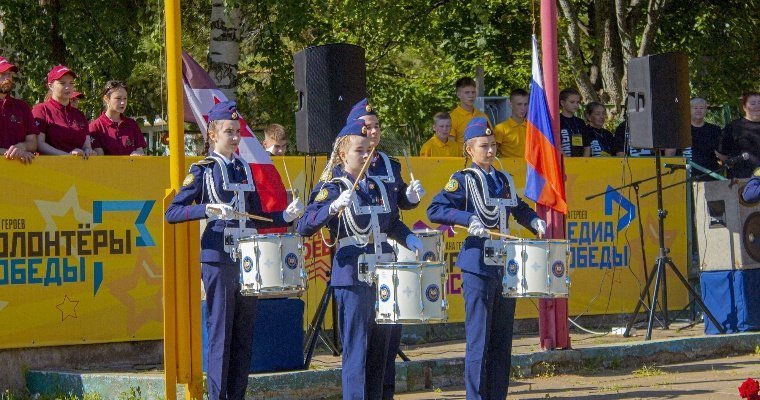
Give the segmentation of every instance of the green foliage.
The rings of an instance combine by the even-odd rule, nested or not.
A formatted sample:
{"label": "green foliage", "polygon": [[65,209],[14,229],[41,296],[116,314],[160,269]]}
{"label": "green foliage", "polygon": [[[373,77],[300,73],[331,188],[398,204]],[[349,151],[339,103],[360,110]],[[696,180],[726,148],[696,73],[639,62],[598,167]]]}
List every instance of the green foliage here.
{"label": "green foliage", "polygon": [[[397,154],[405,147],[414,153],[431,134],[432,114],[452,109],[456,103],[454,81],[462,76],[474,76],[478,67],[484,69],[485,95],[507,95],[512,88],[528,86],[530,75],[530,34],[538,29],[538,3],[515,0],[474,0],[469,2],[404,0],[389,2],[348,2],[341,0],[264,0],[252,2],[225,0],[226,7],[239,7],[241,12],[238,104],[256,131],[275,121],[284,125],[294,139],[294,113],[297,101],[293,84],[293,54],[302,48],[336,42],[352,43],[366,48],[368,92],[382,119],[384,132],[383,147]],[[163,2],[158,0],[128,0],[117,3],[103,0],[48,0],[45,5],[29,0],[5,0],[0,3],[0,17],[4,26],[0,36],[0,52],[21,68],[16,87],[18,95],[31,103],[41,101],[46,91],[45,76],[50,67],[63,62],[79,74],[78,89],[88,96],[81,107],[91,119],[101,110],[100,90],[108,79],[124,79],[130,87],[129,115],[165,116],[166,87]],[[680,50],[689,54],[692,94],[706,97],[713,104],[736,104],[741,91],[757,87],[759,43],[756,34],[760,20],[758,0],[733,0],[700,2],[671,0],[663,15],[651,53]],[[205,0],[182,0],[183,49],[206,67],[209,47],[211,1]],[[575,86],[574,78],[589,66],[571,66],[560,47],[560,87]],[[592,0],[571,0],[579,10],[579,24],[591,26],[589,7]],[[582,50],[586,54],[602,45],[593,32],[583,33]],[[559,40],[562,47],[567,20],[560,18]]]}

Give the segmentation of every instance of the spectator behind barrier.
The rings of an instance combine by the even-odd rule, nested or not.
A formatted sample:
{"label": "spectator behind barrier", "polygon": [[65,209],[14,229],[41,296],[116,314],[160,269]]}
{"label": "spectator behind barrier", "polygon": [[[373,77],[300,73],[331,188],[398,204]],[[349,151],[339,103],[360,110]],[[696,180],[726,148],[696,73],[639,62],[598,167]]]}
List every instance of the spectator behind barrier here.
{"label": "spectator behind barrier", "polygon": [[590,146],[590,141],[588,136],[585,122],[580,118],[576,117],[575,114],[580,106],[581,96],[575,89],[567,88],[560,92],[559,99],[561,110],[560,119],[561,149],[566,157],[582,157],[584,152],[584,148]]}
{"label": "spectator behind barrier", "polygon": [[718,150],[718,156],[722,162],[731,157],[739,156],[743,153],[748,153],[749,158],[733,165],[728,171],[728,176],[738,178],[746,178],[751,176],[755,168],[760,165],[760,92],[751,91],[743,94],[741,100],[744,113],[744,117],[733,121],[724,128],[720,144]]}
{"label": "spectator behind barrier", "polygon": [[456,95],[459,100],[458,104],[450,113],[452,126],[450,135],[459,146],[463,148],[464,142],[464,131],[467,125],[472,118],[477,116],[486,117],[486,115],[474,106],[477,96],[477,84],[471,77],[462,77],[456,81],[455,85],[456,89]]}
{"label": "spectator behind barrier", "polygon": [[420,153],[420,157],[462,157],[462,149],[453,138],[449,136],[451,131],[452,123],[450,115],[444,112],[439,112],[434,115],[432,128],[435,134],[421,146]]}
{"label": "spectator behind barrier", "polygon": [[18,160],[25,164],[30,164],[34,158],[37,147],[37,137],[38,131],[29,105],[22,100],[11,97],[14,88],[13,73],[18,72],[18,68],[3,57],[0,57],[0,151],[7,160]]}
{"label": "spectator behind barrier", "polygon": [[282,156],[286,153],[289,142],[288,137],[282,125],[274,123],[267,126],[264,130],[264,138],[262,142],[263,146],[270,155]]}
{"label": "spectator behind barrier", "polygon": [[585,114],[588,124],[587,126],[590,146],[584,148],[584,157],[599,157],[620,156],[624,156],[624,149],[625,139],[624,135],[616,136],[603,127],[607,118],[607,114],[605,106],[597,102],[591,102],[586,107]]}
{"label": "spectator behind barrier", "polygon": [[72,94],[70,102],[73,107],[78,109],[78,105],[79,101],[85,98],[85,94],[75,91]]}
{"label": "spectator behind barrier", "polygon": [[89,130],[92,137],[93,146],[99,155],[144,156],[144,148],[148,146],[136,121],[124,115],[128,101],[127,88],[123,82],[116,80],[111,80],[106,83],[102,93],[102,99],[105,111],[89,125]]}
{"label": "spectator behind barrier", "polygon": [[525,140],[527,127],[525,118],[527,114],[529,97],[528,92],[523,89],[518,88],[513,90],[510,94],[510,103],[512,114],[510,118],[494,127],[494,135],[498,148],[498,152],[499,156],[504,157],[523,158],[525,150]]}
{"label": "spectator behind barrier", "polygon": [[[717,151],[720,144],[721,134],[721,129],[716,125],[706,122],[705,119],[707,108],[707,101],[702,98],[694,98],[690,101],[691,119],[691,132],[692,146],[684,150],[684,156],[691,161],[709,170],[715,170],[719,168],[719,161]],[[698,171],[692,171],[693,175],[702,176],[697,180],[704,181],[710,181],[715,179]]]}
{"label": "spectator behind barrier", "polygon": [[71,98],[75,88],[75,80],[77,75],[66,66],[59,65],[52,68],[47,75],[47,81],[49,90],[45,102],[34,105],[32,112],[39,130],[38,141],[38,146],[40,153],[48,155],[70,155],[80,156],[85,159],[96,154],[91,145],[91,141],[88,134],[88,120],[82,112],[71,105]]}

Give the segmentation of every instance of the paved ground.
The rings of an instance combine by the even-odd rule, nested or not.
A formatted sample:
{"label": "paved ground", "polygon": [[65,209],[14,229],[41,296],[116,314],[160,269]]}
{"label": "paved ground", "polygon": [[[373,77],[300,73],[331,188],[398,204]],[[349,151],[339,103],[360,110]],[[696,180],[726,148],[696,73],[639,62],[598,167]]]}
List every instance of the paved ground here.
{"label": "paved ground", "polygon": [[[401,346],[404,352],[411,360],[421,360],[460,357],[464,357],[465,347],[464,341],[451,341],[431,344],[408,346]],[[571,326],[571,344],[573,348],[578,349],[592,347],[602,344],[617,344],[631,342],[640,342],[644,340],[646,329],[645,325],[638,325],[641,327],[630,337],[626,338],[621,335],[609,334],[593,334],[581,332]],[[704,336],[704,325],[700,323],[692,326],[684,322],[672,322],[668,330],[661,329],[656,325],[652,332],[652,339],[680,338],[687,337]],[[539,352],[539,339],[536,334],[530,335],[515,335],[513,342],[513,354],[525,354]],[[323,352],[317,352],[312,361],[312,368],[341,367],[340,357],[334,357],[331,353]]]}
{"label": "paved ground", "polygon": [[[595,371],[591,368],[585,374],[554,375],[550,370],[541,376],[514,380],[509,392],[509,399],[523,400],[534,399],[574,399],[578,400],[627,399],[679,399],[712,400],[739,399],[738,388],[747,377],[760,378],[760,354],[748,355],[670,365],[655,365],[634,369],[621,367],[620,369]],[[465,399],[464,389],[459,387],[396,395],[397,400],[442,399]]]}

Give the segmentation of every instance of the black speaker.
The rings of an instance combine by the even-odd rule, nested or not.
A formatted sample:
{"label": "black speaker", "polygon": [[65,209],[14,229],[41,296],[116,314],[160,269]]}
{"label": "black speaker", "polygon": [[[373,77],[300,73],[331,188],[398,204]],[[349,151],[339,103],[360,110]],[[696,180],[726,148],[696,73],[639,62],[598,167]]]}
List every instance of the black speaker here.
{"label": "black speaker", "polygon": [[294,55],[295,85],[298,95],[298,108],[296,112],[296,132],[297,150],[306,154],[331,153],[333,140],[345,124],[345,120],[353,104],[366,97],[366,74],[365,53],[363,47],[347,44],[329,44],[302,49]]}
{"label": "black speaker", "polygon": [[627,110],[630,133],[630,147],[635,148],[670,148],[683,149],[691,146],[691,141],[688,63],[687,57],[681,53],[665,53],[631,59],[628,65],[628,89]]}

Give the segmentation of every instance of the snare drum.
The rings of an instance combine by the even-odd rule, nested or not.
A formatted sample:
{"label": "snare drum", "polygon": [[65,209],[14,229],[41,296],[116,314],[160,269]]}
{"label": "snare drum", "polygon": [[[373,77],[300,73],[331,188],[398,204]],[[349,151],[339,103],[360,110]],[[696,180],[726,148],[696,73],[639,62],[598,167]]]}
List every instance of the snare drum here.
{"label": "snare drum", "polygon": [[422,324],[447,322],[447,275],[444,263],[420,262],[398,262],[396,263],[383,263],[377,264],[375,273],[376,279],[376,313],[375,322],[382,324]]}
{"label": "snare drum", "polygon": [[504,241],[504,251],[506,262],[503,283],[503,293],[504,297],[527,298],[568,298],[570,284],[569,269],[569,240],[525,240]]}
{"label": "snare drum", "polygon": [[410,250],[406,247],[393,240],[388,240],[397,255],[397,261],[402,262],[412,262],[416,261],[435,262],[441,262],[443,259],[443,237],[440,231],[428,229],[416,229],[411,232],[420,239],[423,245],[423,250],[418,254]]}
{"label": "snare drum", "polygon": [[290,297],[299,296],[307,289],[308,279],[304,266],[304,261],[302,251],[302,240],[300,236],[295,234],[263,234],[241,238],[238,242],[238,256],[240,260],[240,271],[241,293],[246,296],[255,296],[263,298]]}

